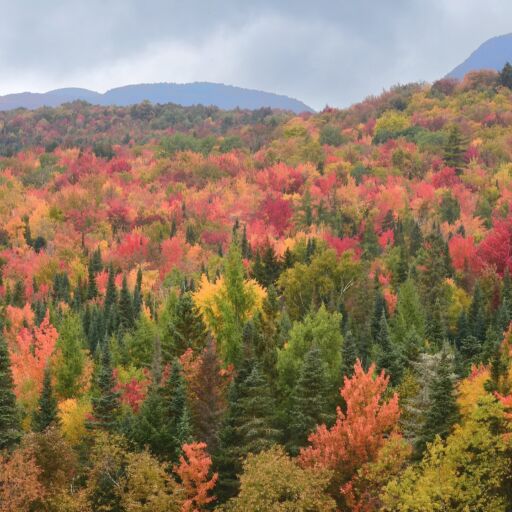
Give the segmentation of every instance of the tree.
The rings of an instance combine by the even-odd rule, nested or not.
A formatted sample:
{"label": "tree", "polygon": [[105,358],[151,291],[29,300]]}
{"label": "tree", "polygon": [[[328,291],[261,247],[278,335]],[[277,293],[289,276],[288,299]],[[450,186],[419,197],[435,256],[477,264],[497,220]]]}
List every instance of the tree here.
{"label": "tree", "polygon": [[400,414],[397,394],[386,401],[383,397],[390,379],[382,372],[375,377],[375,365],[372,365],[366,373],[358,359],[354,369],[354,374],[350,379],[345,377],[340,393],[346,404],[345,413],[338,407],[336,413],[337,417],[334,425],[330,428],[322,424],[309,437],[310,445],[300,451],[299,461],[303,467],[325,468],[333,471],[331,483],[331,492],[338,497],[340,486],[348,482],[362,465],[375,459],[380,449],[387,441],[389,434],[396,430]]}
{"label": "tree", "polygon": [[75,313],[70,312],[64,318],[59,327],[59,337],[56,343],[56,354],[54,358],[54,375],[56,380],[55,389],[58,396],[62,398],[71,398],[76,396],[80,393],[82,385],[82,377],[87,364],[87,360],[84,348],[86,345],[85,337],[80,319]]}
{"label": "tree", "polygon": [[355,365],[358,357],[358,349],[355,338],[350,329],[344,337],[344,342],[342,348],[342,358],[341,377],[351,377]]}
{"label": "tree", "polygon": [[30,508],[40,499],[44,497],[44,489],[42,485],[39,481],[41,470],[37,467],[32,450],[22,448],[14,451],[10,457],[0,453],[0,512],[28,512],[34,509]]}
{"label": "tree", "polygon": [[305,445],[309,435],[317,425],[324,423],[329,416],[327,412],[328,398],[328,382],[326,365],[322,358],[322,354],[315,344],[306,354],[299,376],[292,393],[289,421],[290,428],[289,447],[292,454],[296,455],[300,447]]}
{"label": "tree", "polygon": [[463,158],[465,150],[461,133],[458,125],[453,125],[449,130],[447,139],[444,148],[444,160],[447,166],[452,167],[459,171],[464,162]]}
{"label": "tree", "polygon": [[429,392],[430,405],[425,415],[418,442],[417,448],[421,454],[428,443],[434,440],[437,435],[446,438],[458,417],[458,409],[454,392],[454,386],[453,369],[451,361],[445,347],[442,353],[435,374],[431,382]]}
{"label": "tree", "polygon": [[13,391],[14,387],[10,363],[10,358],[5,339],[0,334],[0,451],[13,448],[21,437],[21,433],[15,395]]}
{"label": "tree", "polygon": [[184,490],[185,498],[182,508],[182,512],[201,512],[207,510],[207,506],[216,499],[211,493],[215,486],[219,475],[215,472],[210,478],[210,471],[212,460],[206,451],[207,445],[204,443],[192,443],[182,445],[182,454],[179,459],[179,465],[174,465],[174,472],[178,475]]}
{"label": "tree", "polygon": [[244,463],[239,495],[230,501],[225,508],[226,512],[243,512],[247,511],[264,512],[292,511],[297,512],[327,512],[336,510],[336,505],[326,492],[330,477],[330,472],[323,470],[301,468],[287,455],[282,447],[276,446],[258,454],[250,454]]}
{"label": "tree", "polygon": [[175,355],[179,357],[189,348],[199,351],[204,348],[206,337],[206,327],[198,310],[194,305],[191,294],[187,292],[182,294],[178,299],[175,308],[173,327],[173,336]]}
{"label": "tree", "polygon": [[34,415],[34,430],[37,432],[42,432],[44,431],[53,424],[58,421],[57,410],[57,401],[53,394],[51,379],[52,377],[50,369],[48,365],[45,369],[42,392],[39,401],[38,407]]}
{"label": "tree", "polygon": [[133,309],[132,298],[130,291],[128,289],[126,275],[124,275],[123,278],[121,291],[120,292],[118,310],[119,308],[119,324],[122,329],[125,330],[133,328],[135,321]]}
{"label": "tree", "polygon": [[100,367],[97,374],[97,394],[92,397],[92,417],[88,423],[89,427],[102,429],[108,431],[112,431],[116,423],[119,406],[119,393],[115,391],[115,381],[113,373],[110,344],[106,341],[103,347],[102,346]]}
{"label": "tree", "polygon": [[502,69],[499,75],[499,84],[510,89],[512,89],[512,65],[508,62],[507,62]]}
{"label": "tree", "polygon": [[127,465],[120,483],[120,502],[125,512],[183,512],[183,492],[175,481],[167,474],[166,465],[161,463],[150,455],[147,451],[136,453],[127,454]]}
{"label": "tree", "polygon": [[277,365],[279,376],[283,386],[291,390],[299,375],[304,362],[304,357],[314,344],[318,347],[323,362],[326,366],[329,385],[330,390],[335,389],[341,367],[341,351],[343,339],[340,329],[341,315],[337,312],[329,313],[323,304],[318,311],[307,315],[303,322],[295,322],[290,332],[288,343],[282,348],[278,350]]}
{"label": "tree", "polygon": [[391,382],[395,384],[399,381],[402,369],[400,362],[400,356],[390,338],[388,326],[384,310],[382,313],[378,332],[376,338],[376,362],[379,370],[385,370],[390,376]]}
{"label": "tree", "polygon": [[433,441],[419,466],[409,466],[399,477],[392,480],[386,487],[382,497],[384,512],[422,512],[428,510],[448,510],[456,512],[463,512],[468,510],[495,511],[505,512],[509,510],[512,497],[512,473],[510,468],[511,444],[505,433],[507,429],[502,408],[490,395],[482,398],[467,420],[461,425],[457,425],[453,433],[444,442],[438,437]]}

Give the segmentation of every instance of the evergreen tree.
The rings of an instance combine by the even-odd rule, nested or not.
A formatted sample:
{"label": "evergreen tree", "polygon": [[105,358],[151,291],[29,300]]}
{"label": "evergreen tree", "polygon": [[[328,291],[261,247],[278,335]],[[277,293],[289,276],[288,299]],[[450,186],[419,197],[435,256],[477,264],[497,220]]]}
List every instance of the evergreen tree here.
{"label": "evergreen tree", "polygon": [[372,318],[371,329],[372,336],[373,340],[376,340],[380,330],[381,326],[381,321],[383,313],[387,317],[388,314],[386,301],[377,283],[377,290],[375,296],[374,309]]}
{"label": "evergreen tree", "polygon": [[444,160],[447,166],[452,167],[459,171],[464,162],[463,158],[465,150],[460,130],[458,125],[453,125],[449,130],[447,140],[444,147]]}
{"label": "evergreen tree", "polygon": [[98,296],[98,291],[96,282],[96,278],[93,267],[92,262],[92,260],[89,264],[88,271],[88,278],[87,299],[89,300],[93,299]]}
{"label": "evergreen tree", "polygon": [[353,336],[352,331],[348,330],[344,336],[344,342],[342,346],[342,363],[341,376],[350,378],[352,375],[354,370],[354,366],[357,360],[358,354],[358,349],[354,335]]}
{"label": "evergreen tree", "polygon": [[369,218],[365,224],[365,228],[363,233],[361,245],[363,249],[363,257],[366,259],[371,260],[380,255],[381,251],[377,235],[375,231],[373,222]]}
{"label": "evergreen tree", "polygon": [[115,283],[115,272],[112,264],[110,264],[108,274],[108,278],[105,296],[104,305],[105,309],[109,308],[116,305],[117,301],[117,289]]}
{"label": "evergreen tree", "polygon": [[101,252],[101,249],[98,247],[93,253],[90,259],[89,266],[94,274],[96,274],[102,271],[103,269],[103,264]]}
{"label": "evergreen tree", "polygon": [[385,312],[382,311],[379,328],[379,331],[376,337],[376,353],[377,351],[376,362],[379,370],[385,370],[390,376],[391,383],[396,384],[399,380],[401,373],[400,359],[395,347],[390,338]]}
{"label": "evergreen tree", "polygon": [[142,307],[142,278],[143,276],[141,268],[139,267],[137,272],[136,283],[134,291],[133,300],[133,309],[134,317],[137,318],[139,317]]}
{"label": "evergreen tree", "polygon": [[197,309],[193,301],[191,293],[186,292],[179,297],[176,303],[173,324],[173,336],[174,351],[175,355],[180,356],[189,348],[199,351],[205,346],[207,332],[201,314]]}
{"label": "evergreen tree", "polygon": [[431,382],[429,390],[430,406],[425,415],[418,446],[419,451],[423,452],[427,444],[433,441],[437,434],[445,439],[450,432],[451,428],[458,418],[458,408],[455,395],[454,384],[453,366],[445,346],[441,354],[441,357],[437,366],[435,375]]}
{"label": "evergreen tree", "polygon": [[14,289],[12,294],[11,303],[14,307],[23,308],[26,302],[25,287],[22,279],[16,280]]}
{"label": "evergreen tree", "polygon": [[508,62],[506,62],[499,75],[499,84],[504,87],[506,87],[510,89],[512,89],[512,65]]}
{"label": "evergreen tree", "polygon": [[470,334],[479,341],[484,342],[487,326],[485,309],[483,293],[479,283],[477,282],[475,286],[471,305],[470,306],[468,316],[468,325]]}
{"label": "evergreen tree", "polygon": [[289,420],[289,427],[290,431],[288,445],[290,451],[293,455],[297,455],[300,447],[305,445],[309,434],[316,426],[326,422],[328,417],[327,412],[331,405],[327,403],[328,389],[328,382],[325,364],[322,359],[320,350],[314,345],[306,354],[299,378],[292,393]]}
{"label": "evergreen tree", "polygon": [[411,231],[410,236],[409,247],[409,251],[412,257],[415,257],[420,249],[422,248],[423,244],[423,235],[420,227],[417,222],[414,222]]}
{"label": "evergreen tree", "polygon": [[58,421],[57,406],[57,401],[53,393],[50,367],[46,366],[44,374],[43,386],[37,409],[34,414],[34,431],[38,432],[42,432]]}
{"label": "evergreen tree", "polygon": [[113,373],[112,360],[110,345],[107,340],[101,348],[100,361],[100,367],[97,373],[96,384],[97,390],[96,394],[92,396],[92,418],[88,423],[89,428],[97,428],[109,431],[113,430],[116,424],[119,407],[119,394],[114,390],[115,386],[115,381]]}
{"label": "evergreen tree", "polygon": [[133,310],[132,297],[130,292],[128,288],[127,282],[126,275],[123,276],[122,287],[120,293],[118,309],[119,319],[119,324],[122,329],[125,330],[133,328],[134,324],[134,315]]}
{"label": "evergreen tree", "polygon": [[8,349],[4,338],[0,334],[0,451],[6,449],[12,449],[17,443],[21,436],[21,430],[14,392],[14,388],[10,360]]}

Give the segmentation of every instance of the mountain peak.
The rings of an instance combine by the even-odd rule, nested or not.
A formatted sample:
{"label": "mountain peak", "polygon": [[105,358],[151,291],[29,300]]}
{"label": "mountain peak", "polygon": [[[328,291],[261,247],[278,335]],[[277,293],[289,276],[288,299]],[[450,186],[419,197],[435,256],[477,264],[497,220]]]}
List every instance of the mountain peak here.
{"label": "mountain peak", "polygon": [[500,71],[508,61],[512,62],[512,33],[492,37],[480,45],[466,60],[456,67],[447,75],[448,77],[462,79],[467,72],[485,69],[490,69]]}

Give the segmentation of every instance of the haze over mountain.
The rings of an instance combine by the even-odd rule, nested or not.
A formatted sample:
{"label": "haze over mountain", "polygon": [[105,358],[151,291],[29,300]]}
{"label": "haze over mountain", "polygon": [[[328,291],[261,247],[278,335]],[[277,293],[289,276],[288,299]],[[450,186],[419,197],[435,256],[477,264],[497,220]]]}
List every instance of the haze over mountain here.
{"label": "haze over mountain", "polygon": [[185,84],[167,83],[139,84],[129,85],[111,89],[102,94],[91,90],[80,88],[66,88],[53,90],[45,93],[24,92],[0,96],[0,110],[10,110],[22,107],[32,109],[47,106],[53,107],[75,100],[83,100],[92,104],[126,106],[138,103],[147,100],[153,103],[173,103],[185,106],[189,106],[199,104],[216,106],[223,109],[232,109],[238,107],[245,109],[257,109],[263,107],[268,107],[292,111],[297,113],[314,111],[301,101],[282,95],[256,90],[215,83],[203,82]]}
{"label": "haze over mountain", "polygon": [[471,71],[485,69],[493,69],[498,71],[502,69],[506,62],[512,62],[512,33],[505,35],[494,37],[486,41],[481,45],[463,62],[452,70],[447,76],[459,79],[463,78],[465,74]]}

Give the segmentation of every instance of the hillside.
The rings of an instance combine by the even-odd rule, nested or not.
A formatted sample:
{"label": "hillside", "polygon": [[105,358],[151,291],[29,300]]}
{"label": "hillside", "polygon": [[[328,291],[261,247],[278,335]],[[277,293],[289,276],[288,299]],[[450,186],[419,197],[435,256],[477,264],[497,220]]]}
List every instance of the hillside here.
{"label": "hillside", "polygon": [[272,108],[226,110],[216,107],[140,103],[129,106],[92,105],[79,100],[54,107],[0,112],[0,405],[0,498],[0,510],[117,511],[126,512],[294,510],[311,512],[464,510],[507,511],[512,506],[512,326],[512,90],[499,85],[498,73],[475,72],[462,79],[401,86],[343,110],[298,113]]}
{"label": "hillside", "polygon": [[162,83],[152,84],[137,84],[111,89],[102,94],[87,89],[73,88],[58,89],[44,93],[35,93],[25,92],[0,96],[0,110],[10,110],[18,108],[24,108],[33,109],[45,106],[54,107],[70,101],[81,100],[96,105],[128,106],[146,101],[156,104],[172,103],[183,106],[201,105],[218,107],[222,109],[256,109],[266,107],[291,111],[296,113],[313,111],[303,103],[287,96],[221,84],[201,82],[187,84]]}
{"label": "hillside", "polygon": [[447,76],[453,78],[462,79],[468,72],[488,69],[500,71],[507,62],[512,62],[512,33],[492,38],[486,41],[481,45],[463,62],[451,71]]}

